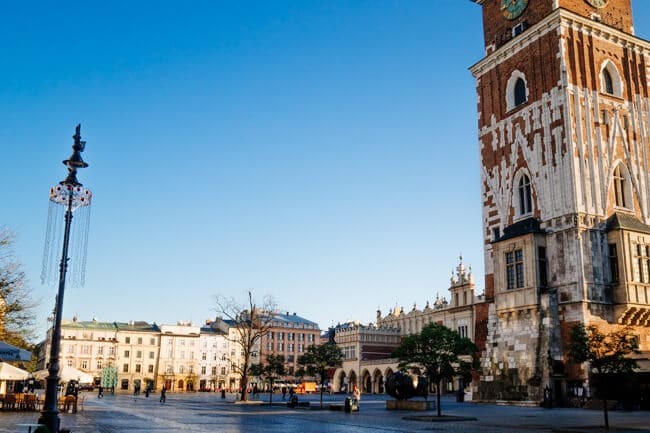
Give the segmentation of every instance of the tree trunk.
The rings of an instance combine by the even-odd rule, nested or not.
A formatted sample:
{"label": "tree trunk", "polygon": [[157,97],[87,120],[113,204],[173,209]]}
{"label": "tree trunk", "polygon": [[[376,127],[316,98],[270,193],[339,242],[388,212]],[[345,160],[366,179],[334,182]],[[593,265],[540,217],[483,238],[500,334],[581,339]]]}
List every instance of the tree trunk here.
{"label": "tree trunk", "polygon": [[247,374],[242,374],[241,383],[241,389],[240,400],[243,401],[247,401],[247,385],[248,379]]}
{"label": "tree trunk", "polygon": [[270,382],[270,401],[269,405],[272,405],[273,389],[273,385],[274,381],[272,379]]}
{"label": "tree trunk", "polygon": [[437,416],[439,417],[443,416],[441,414],[441,398],[440,391],[441,389],[440,382],[439,380],[436,384],[436,395],[437,403],[436,401],[437,411]]}
{"label": "tree trunk", "polygon": [[609,426],[607,400],[608,399],[604,398],[603,401],[604,419],[605,429],[608,430],[609,430]]}

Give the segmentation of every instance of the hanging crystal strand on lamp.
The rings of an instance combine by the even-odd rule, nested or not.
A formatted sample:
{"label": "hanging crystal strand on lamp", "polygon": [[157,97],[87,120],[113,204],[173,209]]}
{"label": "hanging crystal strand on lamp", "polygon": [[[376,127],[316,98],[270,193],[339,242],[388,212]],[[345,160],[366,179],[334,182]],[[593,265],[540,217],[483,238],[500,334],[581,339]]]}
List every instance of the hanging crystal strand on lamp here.
{"label": "hanging crystal strand on lamp", "polygon": [[70,173],[66,179],[50,189],[49,204],[41,276],[41,283],[54,286],[59,281],[59,253],[62,247],[63,239],[63,224],[70,195],[72,195],[71,210],[75,215],[75,225],[71,228],[72,232],[70,238],[72,244],[70,249],[73,256],[69,263],[68,272],[69,276],[68,287],[84,287],[85,280],[86,257],[92,195],[91,191],[76,180],[76,169],[89,166],[81,158],[80,153],[85,149],[85,141],[80,141],[80,125],[77,125],[76,133],[73,137],[75,141],[72,157],[62,162],[67,166]]}
{"label": "hanging crystal strand on lamp", "polygon": [[[46,381],[45,401],[38,423],[44,425],[53,433],[59,432],[60,420],[58,415],[57,394],[59,379],[59,358],[61,338],[61,324],[66,278],[70,264],[71,283],[83,286],[84,278],[86,249],[88,236],[89,212],[92,197],[92,193],[77,180],[77,170],[88,166],[80,156],[85,147],[85,142],[81,140],[80,125],[76,125],[72,155],[62,163],[68,168],[68,177],[50,189],[50,210],[49,208],[42,277],[43,282],[53,279],[55,259],[54,255],[59,248],[62,252],[58,271],[58,290],[56,298],[50,346],[48,374]],[[76,224],[72,245],[70,243],[73,212],[80,217],[80,224]],[[61,238],[60,221],[61,213],[58,209],[64,209],[63,217],[64,225],[63,234]],[[70,261],[70,251],[74,260]]]}

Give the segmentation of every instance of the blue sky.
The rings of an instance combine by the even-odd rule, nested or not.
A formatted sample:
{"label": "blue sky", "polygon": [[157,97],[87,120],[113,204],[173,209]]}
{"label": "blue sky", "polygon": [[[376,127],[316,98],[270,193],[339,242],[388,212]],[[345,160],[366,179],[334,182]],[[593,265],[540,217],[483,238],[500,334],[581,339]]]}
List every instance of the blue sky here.
{"label": "blue sky", "polygon": [[[214,294],[223,294],[242,299],[250,288],[257,298],[272,294],[280,309],[295,312],[326,327],[347,320],[373,321],[377,306],[385,312],[397,304],[407,308],[447,294],[450,274],[461,252],[476,275],[478,293],[483,291],[483,260],[475,93],[468,67],[483,57],[481,8],[469,1],[271,1],[152,2],[22,2],[3,5],[0,81],[0,134],[4,205],[0,210],[0,223],[16,231],[16,255],[24,264],[38,307],[38,327],[44,330],[56,289],[39,284],[49,187],[66,177],[61,161],[70,155],[74,126],[80,122],[87,145],[83,157],[91,166],[79,172],[79,179],[94,192],[86,286],[66,290],[64,316],[90,320],[202,321],[215,316]],[[635,1],[636,34],[649,38],[650,3]]]}

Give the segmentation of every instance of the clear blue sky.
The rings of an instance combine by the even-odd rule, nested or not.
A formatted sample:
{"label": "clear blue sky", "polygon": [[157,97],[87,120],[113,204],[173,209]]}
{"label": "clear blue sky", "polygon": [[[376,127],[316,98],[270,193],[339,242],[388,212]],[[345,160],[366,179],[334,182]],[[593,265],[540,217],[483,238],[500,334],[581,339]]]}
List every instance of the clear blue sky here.
{"label": "clear blue sky", "polygon": [[[0,223],[17,232],[16,255],[24,264],[38,307],[40,330],[54,302],[55,288],[39,284],[49,188],[67,174],[61,161],[70,155],[75,124],[80,123],[87,145],[83,157],[91,166],[80,171],[79,179],[94,192],[86,287],[66,290],[64,316],[111,321],[144,320],[165,324],[188,319],[198,323],[215,316],[214,294],[226,294],[242,299],[249,288],[257,297],[272,294],[280,308],[316,321],[323,328],[344,320],[373,321],[377,306],[385,312],[397,304],[407,308],[447,294],[450,274],[460,252],[475,272],[478,292],[484,291],[475,84],[467,68],[483,57],[481,8],[468,0],[271,1],[141,2],[21,2],[4,4],[0,32],[2,48],[0,75],[0,138],[4,204],[0,209]],[[649,38],[650,2],[635,0],[636,34]]]}

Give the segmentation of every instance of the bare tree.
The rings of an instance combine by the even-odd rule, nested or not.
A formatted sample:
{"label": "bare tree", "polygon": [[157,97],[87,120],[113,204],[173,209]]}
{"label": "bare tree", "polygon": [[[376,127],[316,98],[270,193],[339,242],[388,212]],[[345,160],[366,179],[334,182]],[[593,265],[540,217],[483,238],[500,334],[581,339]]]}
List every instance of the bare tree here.
{"label": "bare tree", "polygon": [[9,230],[0,226],[0,340],[21,347],[29,349],[31,345],[30,341],[34,336],[33,326],[34,318],[33,310],[34,306],[30,299],[29,293],[26,284],[26,279],[20,262],[16,260],[12,248],[15,235]]}
{"label": "bare tree", "polygon": [[223,317],[225,323],[234,331],[228,333],[228,340],[241,346],[243,361],[239,364],[231,360],[231,364],[236,373],[240,375],[241,401],[247,401],[247,388],[252,362],[252,358],[259,355],[255,350],[261,340],[269,331],[272,325],[275,306],[270,297],[265,297],[260,307],[253,299],[252,293],[248,290],[248,303],[244,305],[239,304],[233,299],[218,295],[216,300],[218,313]]}

